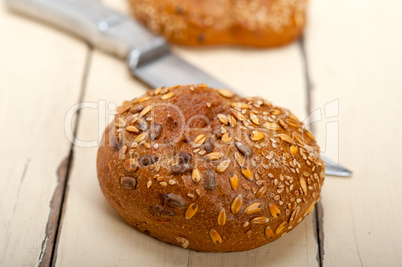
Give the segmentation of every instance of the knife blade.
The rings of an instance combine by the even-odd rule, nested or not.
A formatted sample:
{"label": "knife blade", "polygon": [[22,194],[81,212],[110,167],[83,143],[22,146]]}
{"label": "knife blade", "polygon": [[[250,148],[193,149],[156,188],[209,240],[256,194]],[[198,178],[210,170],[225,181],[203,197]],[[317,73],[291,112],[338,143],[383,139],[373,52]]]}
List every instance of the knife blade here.
{"label": "knife blade", "polygon": [[[173,86],[177,84],[197,84],[204,83],[216,88],[227,88],[237,92],[234,88],[226,85],[215,78],[185,61],[171,52],[168,43],[163,38],[152,33],[131,18],[108,8],[100,3],[88,0],[6,0],[6,4],[13,10],[59,27],[83,39],[98,48],[126,59],[129,69],[133,75],[153,88],[165,86]],[[326,165],[326,175],[351,176],[351,171],[329,160],[325,157],[322,157]]]}

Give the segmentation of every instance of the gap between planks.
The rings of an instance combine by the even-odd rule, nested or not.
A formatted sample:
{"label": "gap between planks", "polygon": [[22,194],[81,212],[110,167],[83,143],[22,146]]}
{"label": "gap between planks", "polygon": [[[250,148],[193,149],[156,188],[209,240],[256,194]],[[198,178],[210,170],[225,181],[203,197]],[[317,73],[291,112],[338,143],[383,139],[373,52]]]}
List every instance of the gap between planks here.
{"label": "gap between planks", "polygon": [[[73,164],[74,146],[74,142],[73,142],[67,155],[63,161],[60,164],[57,171],[58,183],[50,203],[50,210],[45,232],[45,236],[41,244],[41,251],[39,257],[39,267],[55,266],[57,255],[57,249],[61,228],[61,223],[63,219],[65,210],[65,206],[67,195],[67,191],[69,176]],[[80,94],[78,99],[78,103],[81,103],[84,99],[87,82],[93,54],[93,47],[88,44],[88,48],[86,58],[84,62],[84,69],[81,81],[80,90]],[[80,108],[77,109],[76,115],[76,119],[74,123],[74,137],[77,135],[80,118]]]}
{"label": "gap between planks", "polygon": [[[307,99],[306,110],[309,119],[312,113],[312,109],[313,103],[312,104],[313,85],[310,74],[308,60],[308,56],[305,47],[305,36],[303,35],[299,38],[298,43],[300,49],[304,70],[305,83],[306,97]],[[316,236],[318,245],[318,249],[317,260],[320,267],[324,266],[323,265],[324,259],[324,240],[323,217],[323,207],[320,200],[316,202],[315,209],[316,232]],[[308,125],[313,133],[316,133],[314,125],[308,121]]]}

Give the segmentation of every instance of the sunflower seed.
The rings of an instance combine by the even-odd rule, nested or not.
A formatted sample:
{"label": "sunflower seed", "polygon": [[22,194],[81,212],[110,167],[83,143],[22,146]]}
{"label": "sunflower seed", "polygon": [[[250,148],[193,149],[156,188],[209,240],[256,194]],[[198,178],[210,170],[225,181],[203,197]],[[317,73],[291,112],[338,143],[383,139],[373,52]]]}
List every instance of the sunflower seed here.
{"label": "sunflower seed", "polygon": [[131,190],[135,189],[137,183],[135,179],[136,178],[130,177],[122,177],[120,180],[120,182],[121,186],[125,189]]}
{"label": "sunflower seed", "polygon": [[237,196],[233,201],[231,205],[231,210],[233,214],[236,214],[240,209],[242,205],[242,196],[241,194]]}
{"label": "sunflower seed", "polygon": [[201,178],[200,171],[196,168],[194,168],[192,172],[192,179],[194,183],[198,183],[199,182]]}
{"label": "sunflower seed", "polygon": [[215,186],[215,176],[212,170],[208,169],[205,171],[204,182],[204,188],[207,190],[214,190]]}
{"label": "sunflower seed", "polygon": [[185,206],[185,202],[183,198],[172,193],[167,194],[165,193],[164,192],[163,196],[169,205],[170,205],[174,207],[181,208]]}
{"label": "sunflower seed", "polygon": [[146,122],[147,121],[141,118],[138,118],[136,124],[139,129],[143,131],[146,131],[148,128],[148,123]]}
{"label": "sunflower seed", "polygon": [[139,163],[141,167],[145,167],[153,164],[159,159],[157,156],[151,154],[147,154],[142,156],[139,158]]}
{"label": "sunflower seed", "polygon": [[252,219],[251,220],[250,222],[254,224],[263,224],[268,222],[270,220],[266,217],[256,217]]}
{"label": "sunflower seed", "polygon": [[226,213],[224,208],[222,208],[219,213],[218,216],[217,221],[219,226],[220,225],[224,225],[226,222]]}
{"label": "sunflower seed", "polygon": [[210,236],[213,242],[214,243],[218,245],[220,245],[222,242],[222,238],[218,232],[216,230],[212,229],[210,232]]}
{"label": "sunflower seed", "polygon": [[130,112],[134,114],[140,112],[144,109],[144,106],[142,105],[137,105],[139,106],[135,106],[130,109]]}
{"label": "sunflower seed", "polygon": [[222,173],[229,167],[230,163],[230,159],[226,159],[224,160],[217,166],[216,170],[217,172]]}
{"label": "sunflower seed", "polygon": [[163,131],[163,125],[160,123],[154,123],[151,127],[150,140],[152,141],[159,138],[161,135]]}
{"label": "sunflower seed", "polygon": [[185,217],[186,219],[190,219],[194,216],[198,209],[198,207],[196,203],[192,203],[194,204],[190,204],[185,213]]}
{"label": "sunflower seed", "polygon": [[239,185],[239,179],[237,175],[235,174],[233,174],[233,175],[229,177],[229,182],[230,180],[231,187],[233,190],[237,190],[237,189]]}
{"label": "sunflower seed", "polygon": [[120,150],[120,149],[122,146],[122,140],[115,136],[113,136],[110,141],[110,143],[116,150]]}
{"label": "sunflower seed", "polygon": [[258,212],[262,209],[263,205],[260,203],[257,202],[252,204],[247,207],[246,206],[245,212],[248,214],[250,214]]}
{"label": "sunflower seed", "polygon": [[270,203],[269,206],[269,210],[271,214],[274,218],[278,218],[278,217],[281,213],[279,209],[278,210],[277,206],[272,203]]}
{"label": "sunflower seed", "polygon": [[202,144],[202,148],[204,148],[208,154],[209,153],[215,148],[215,142],[213,138],[211,137],[207,137],[203,145]]}
{"label": "sunflower seed", "polygon": [[237,148],[241,153],[247,157],[252,155],[253,154],[253,150],[248,146],[240,142],[235,142],[235,144]]}
{"label": "sunflower seed", "polygon": [[193,165],[189,163],[185,164],[187,163],[178,163],[180,164],[176,164],[171,167],[171,169],[170,169],[172,174],[177,174],[184,173],[191,169]]}
{"label": "sunflower seed", "polygon": [[217,116],[221,123],[225,124],[226,126],[228,123],[228,117],[227,119],[226,115],[222,114],[218,114]]}
{"label": "sunflower seed", "polygon": [[152,184],[152,182],[150,179],[147,183],[147,188],[150,188]]}
{"label": "sunflower seed", "polygon": [[176,157],[177,156],[179,160],[179,163],[187,164],[191,162],[192,156],[192,154],[191,153],[182,151],[182,152],[177,153]]}
{"label": "sunflower seed", "polygon": [[229,98],[233,97],[235,94],[234,92],[226,89],[217,89],[218,93],[223,96]]}

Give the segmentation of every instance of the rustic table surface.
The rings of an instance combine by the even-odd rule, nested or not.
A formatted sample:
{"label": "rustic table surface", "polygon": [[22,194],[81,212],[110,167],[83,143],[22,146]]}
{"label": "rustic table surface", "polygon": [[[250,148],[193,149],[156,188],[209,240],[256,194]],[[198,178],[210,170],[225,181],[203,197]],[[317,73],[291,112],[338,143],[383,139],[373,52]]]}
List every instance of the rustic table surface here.
{"label": "rustic table surface", "polygon": [[[104,116],[113,113],[113,106],[144,93],[148,88],[129,74],[123,61],[95,49],[83,42],[58,30],[9,12],[2,2],[0,8],[0,142],[0,266],[302,266],[402,266],[402,193],[402,175],[399,168],[402,158],[402,104],[402,17],[400,13],[402,2],[395,0],[313,0],[310,4],[308,25],[303,39],[283,48],[262,50],[222,47],[203,49],[174,47],[175,52],[230,85],[234,85],[246,95],[260,95],[279,105],[288,107],[300,118],[313,121],[312,127],[324,152],[355,172],[351,178],[327,177],[320,202],[300,226],[276,242],[248,252],[219,254],[200,253],[165,244],[136,231],[123,221],[104,199],[98,185],[95,165],[97,141],[105,123]],[[124,12],[127,8],[125,0],[107,0],[106,4]],[[88,105],[70,118],[73,110],[81,101]],[[68,137],[75,133],[79,141],[72,145]],[[89,148],[81,146],[90,142]]]}

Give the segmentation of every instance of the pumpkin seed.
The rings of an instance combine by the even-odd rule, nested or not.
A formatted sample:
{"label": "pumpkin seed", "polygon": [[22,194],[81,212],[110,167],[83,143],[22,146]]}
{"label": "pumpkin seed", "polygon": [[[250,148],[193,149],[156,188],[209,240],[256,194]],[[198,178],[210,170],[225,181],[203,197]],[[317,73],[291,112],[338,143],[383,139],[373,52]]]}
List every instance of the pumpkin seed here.
{"label": "pumpkin seed", "polygon": [[185,202],[183,198],[179,196],[172,193],[166,194],[165,192],[163,195],[168,204],[174,207],[181,208],[183,208],[185,206]]}

